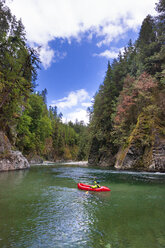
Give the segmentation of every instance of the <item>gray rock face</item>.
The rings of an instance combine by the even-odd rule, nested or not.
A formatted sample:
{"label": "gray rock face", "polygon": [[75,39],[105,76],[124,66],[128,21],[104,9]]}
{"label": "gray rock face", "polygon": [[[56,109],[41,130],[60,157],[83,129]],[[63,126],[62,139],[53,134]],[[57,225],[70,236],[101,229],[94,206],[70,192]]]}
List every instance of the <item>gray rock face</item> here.
{"label": "gray rock face", "polygon": [[144,153],[142,148],[136,147],[133,143],[132,146],[129,147],[129,149],[125,149],[125,151],[119,151],[119,156],[117,157],[121,157],[125,158],[122,160],[119,158],[117,158],[115,165],[115,167],[121,169],[121,168],[124,169],[131,169],[131,168],[135,169],[135,165],[139,162],[143,154]]}
{"label": "gray rock face", "polygon": [[16,170],[21,169],[25,169],[30,167],[30,166],[27,160],[22,154],[21,152],[17,151],[10,151],[10,152],[7,157],[0,160],[0,171]]}
{"label": "gray rock face", "polygon": [[157,135],[156,134],[155,141],[152,152],[152,162],[149,167],[150,168],[152,169],[153,168],[156,170],[161,171],[165,171],[165,140],[163,139],[159,139],[161,138]]}
{"label": "gray rock face", "polygon": [[137,147],[134,143],[124,150],[120,150],[117,156],[117,159],[115,164],[115,168],[122,169],[133,169],[149,171],[165,171],[165,139],[160,137],[158,133],[155,136],[154,145],[148,148],[144,147]]}
{"label": "gray rock face", "polygon": [[30,166],[26,158],[23,156],[21,152],[12,150],[12,147],[6,135],[2,132],[0,132],[0,171],[16,170],[21,169],[25,169],[30,167]]}

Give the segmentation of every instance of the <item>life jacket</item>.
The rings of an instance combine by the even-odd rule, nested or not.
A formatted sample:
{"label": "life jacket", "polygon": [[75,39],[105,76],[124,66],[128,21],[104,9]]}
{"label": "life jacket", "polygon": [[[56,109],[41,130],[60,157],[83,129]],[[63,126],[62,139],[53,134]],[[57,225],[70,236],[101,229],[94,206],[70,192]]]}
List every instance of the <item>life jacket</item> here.
{"label": "life jacket", "polygon": [[95,185],[91,185],[91,189],[92,187],[93,189],[96,188],[100,188],[101,186],[95,181],[94,180]]}
{"label": "life jacket", "polygon": [[94,189],[95,188],[97,188],[97,185],[91,185],[90,187]]}

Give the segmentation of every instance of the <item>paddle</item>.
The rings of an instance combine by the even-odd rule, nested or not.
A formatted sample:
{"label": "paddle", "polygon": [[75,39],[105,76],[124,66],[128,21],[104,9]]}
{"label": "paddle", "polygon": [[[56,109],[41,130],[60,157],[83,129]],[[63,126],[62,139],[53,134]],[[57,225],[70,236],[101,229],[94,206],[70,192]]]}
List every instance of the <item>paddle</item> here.
{"label": "paddle", "polygon": [[[90,193],[88,192],[90,191],[86,191],[86,194]],[[94,182],[95,180],[97,178],[94,178]]]}

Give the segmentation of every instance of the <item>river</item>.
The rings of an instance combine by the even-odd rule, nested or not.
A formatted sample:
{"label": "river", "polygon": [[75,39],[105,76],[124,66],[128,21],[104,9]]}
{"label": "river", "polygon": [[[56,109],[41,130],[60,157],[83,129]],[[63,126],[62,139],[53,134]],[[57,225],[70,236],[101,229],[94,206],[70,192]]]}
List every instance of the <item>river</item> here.
{"label": "river", "polygon": [[[24,170],[0,173],[0,248],[50,248],[107,248],[161,248],[165,247],[165,174],[161,173],[144,173],[136,172],[120,171],[75,165],[59,165],[55,164],[50,166],[36,166],[32,167],[28,170]],[[111,188],[111,192],[91,192],[87,193],[77,189],[77,182],[88,183],[92,183],[94,177],[98,177],[100,184]]]}

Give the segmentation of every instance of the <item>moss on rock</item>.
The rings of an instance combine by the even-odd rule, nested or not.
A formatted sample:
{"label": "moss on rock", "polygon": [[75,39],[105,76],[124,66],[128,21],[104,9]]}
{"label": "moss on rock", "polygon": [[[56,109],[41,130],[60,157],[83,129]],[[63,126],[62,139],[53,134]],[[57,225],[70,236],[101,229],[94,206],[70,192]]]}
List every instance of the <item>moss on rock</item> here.
{"label": "moss on rock", "polygon": [[[138,117],[136,125],[134,129],[128,138],[126,143],[119,151],[117,155],[116,164],[115,162],[115,167],[121,169],[127,169],[146,170],[153,171],[158,170],[165,171],[165,137],[162,132],[162,127],[160,128],[159,124],[159,120],[148,115],[148,116],[142,113]],[[159,151],[159,153],[154,151]]]}

